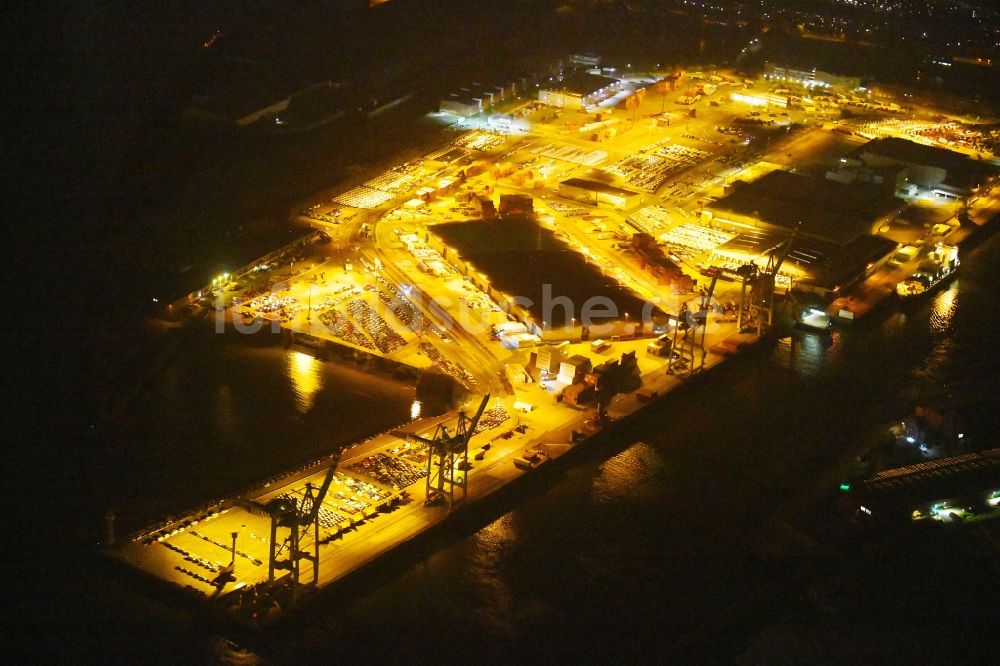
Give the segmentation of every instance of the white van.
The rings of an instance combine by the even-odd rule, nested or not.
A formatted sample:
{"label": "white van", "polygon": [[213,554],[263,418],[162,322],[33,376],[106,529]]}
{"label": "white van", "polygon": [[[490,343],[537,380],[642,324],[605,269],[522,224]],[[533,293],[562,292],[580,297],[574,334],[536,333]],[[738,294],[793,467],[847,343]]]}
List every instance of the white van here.
{"label": "white van", "polygon": [[600,353],[610,348],[611,347],[611,343],[603,339],[599,339],[592,342],[591,347],[591,351],[594,353]]}

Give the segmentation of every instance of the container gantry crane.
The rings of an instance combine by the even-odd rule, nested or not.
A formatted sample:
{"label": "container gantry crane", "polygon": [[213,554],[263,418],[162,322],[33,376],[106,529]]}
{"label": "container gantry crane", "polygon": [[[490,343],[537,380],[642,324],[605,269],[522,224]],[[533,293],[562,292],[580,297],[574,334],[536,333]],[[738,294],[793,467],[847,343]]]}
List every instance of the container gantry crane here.
{"label": "container gantry crane", "polygon": [[[468,444],[486,408],[491,395],[486,393],[474,417],[468,418],[463,410],[458,414],[458,421],[453,434],[445,425],[439,424],[431,438],[400,430],[393,431],[393,435],[411,441],[428,445],[429,453],[427,461],[426,496],[425,504],[429,506],[445,500],[449,511],[467,496]],[[460,491],[460,495],[456,498],[456,490]]]}
{"label": "container gantry crane", "polygon": [[[698,311],[694,311],[685,302],[677,316],[667,370],[668,374],[687,376],[703,369],[707,353],[705,346],[706,327],[714,293],[721,271],[717,269],[710,269],[704,274],[712,276],[709,287],[702,290]],[[700,355],[696,366],[695,345],[700,344]],[[700,341],[697,339],[700,331]]]}
{"label": "container gantry crane", "polygon": [[[740,267],[738,271],[743,279],[742,283],[739,310],[738,330],[743,331],[756,328],[758,336],[765,336],[774,326],[775,287],[776,277],[783,263],[790,253],[802,224],[800,220],[796,225],[791,235],[764,253],[768,256],[766,268],[762,271],[755,264],[750,263]],[[749,286],[749,301],[747,298]]]}
{"label": "container gantry crane", "polygon": [[[318,582],[319,568],[320,523],[319,518],[320,507],[331,485],[340,456],[339,452],[330,456],[325,478],[318,489],[310,482],[306,482],[304,494],[301,499],[286,496],[276,497],[265,503],[243,500],[236,502],[243,508],[257,515],[268,517],[270,522],[268,581],[273,583],[276,570],[285,569],[291,572],[293,594],[297,594],[300,581],[300,561],[304,559],[312,563],[313,567],[312,585]],[[301,546],[311,527],[313,532],[312,552],[304,551]],[[279,531],[289,531],[279,547]],[[287,557],[281,558],[287,551]]]}

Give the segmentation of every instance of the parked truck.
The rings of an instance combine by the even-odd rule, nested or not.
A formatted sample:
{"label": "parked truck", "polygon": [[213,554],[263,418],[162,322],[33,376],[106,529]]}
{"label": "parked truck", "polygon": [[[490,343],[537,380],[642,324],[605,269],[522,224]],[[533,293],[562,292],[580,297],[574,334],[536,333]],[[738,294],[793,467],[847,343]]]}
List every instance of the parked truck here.
{"label": "parked truck", "polygon": [[661,335],[647,345],[647,353],[658,356],[668,356],[672,348],[672,341],[670,335],[665,333]]}

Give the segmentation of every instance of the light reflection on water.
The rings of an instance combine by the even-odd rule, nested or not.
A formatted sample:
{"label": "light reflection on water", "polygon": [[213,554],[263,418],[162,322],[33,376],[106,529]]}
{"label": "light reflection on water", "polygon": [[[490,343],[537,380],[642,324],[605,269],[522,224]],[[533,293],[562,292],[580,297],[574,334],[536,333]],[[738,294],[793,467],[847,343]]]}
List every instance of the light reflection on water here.
{"label": "light reflection on water", "polygon": [[935,295],[928,306],[928,326],[930,349],[921,363],[913,368],[912,373],[913,380],[907,391],[909,399],[918,404],[934,404],[946,406],[953,403],[952,384],[955,377],[955,359],[956,345],[952,334],[953,324],[961,303],[959,296],[958,281],[947,289]]}
{"label": "light reflection on water", "polygon": [[646,443],[638,442],[601,464],[599,468],[600,474],[594,477],[592,493],[594,498],[599,501],[612,501],[628,497],[637,497],[649,490],[647,481],[658,474],[662,467],[663,461],[658,452]]}
{"label": "light reflection on water", "polygon": [[945,333],[950,329],[956,311],[958,307],[958,295],[959,293],[958,284],[957,282],[948,289],[937,294],[934,299],[932,305],[929,320],[931,330],[937,333]]}
{"label": "light reflection on water", "polygon": [[287,358],[288,373],[296,399],[296,405],[299,412],[303,414],[307,413],[312,409],[316,394],[323,388],[322,363],[310,355],[297,351],[289,351]]}
{"label": "light reflection on water", "polygon": [[518,527],[519,513],[515,511],[504,515],[476,533],[473,542],[474,547],[468,562],[468,582],[474,589],[470,590],[483,606],[491,609],[490,613],[479,613],[478,618],[489,631],[502,636],[510,635],[515,628],[511,618],[513,614],[513,597],[510,587],[510,581],[502,567],[504,560],[516,546],[519,535]]}
{"label": "light reflection on water", "polygon": [[792,370],[798,375],[806,377],[815,377],[824,374],[839,357],[841,352],[842,336],[839,332],[819,333],[795,331],[788,337],[780,339],[775,346],[774,361],[782,367]]}
{"label": "light reflection on water", "polygon": [[[934,342],[933,346],[921,364],[915,367],[912,372],[913,380],[907,391],[910,400],[917,404],[949,404],[951,395],[950,385],[954,374],[953,363],[955,348],[954,340],[949,337],[941,337]],[[931,313],[931,320],[935,316]]]}
{"label": "light reflection on water", "polygon": [[475,538],[480,551],[485,556],[494,561],[502,550],[518,539],[517,518],[516,511],[504,515],[476,533]]}

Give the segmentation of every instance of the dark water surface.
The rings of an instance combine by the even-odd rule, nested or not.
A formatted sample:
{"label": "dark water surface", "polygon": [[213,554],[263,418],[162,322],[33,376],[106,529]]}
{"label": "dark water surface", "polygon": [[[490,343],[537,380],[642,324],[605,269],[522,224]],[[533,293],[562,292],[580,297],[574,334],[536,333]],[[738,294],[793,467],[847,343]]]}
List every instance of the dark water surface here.
{"label": "dark water surface", "polygon": [[98,480],[106,505],[117,509],[120,527],[125,530],[241,490],[281,472],[314,460],[338,448],[408,420],[414,392],[412,387],[383,375],[367,373],[351,363],[321,362],[306,352],[277,345],[261,346],[231,333],[225,336],[206,330],[189,332],[173,352],[168,363],[148,381],[107,428],[109,450]]}

